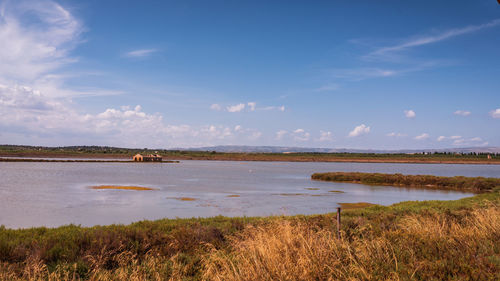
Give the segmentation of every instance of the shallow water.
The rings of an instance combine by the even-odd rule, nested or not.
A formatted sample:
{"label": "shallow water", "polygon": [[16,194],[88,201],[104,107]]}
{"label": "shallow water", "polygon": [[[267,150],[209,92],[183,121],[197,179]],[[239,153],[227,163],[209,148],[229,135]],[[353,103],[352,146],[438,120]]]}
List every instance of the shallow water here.
{"label": "shallow water", "polygon": [[[72,223],[87,226],[100,224],[129,223],[139,220],[182,217],[235,216],[249,216],[309,214],[324,213],[334,211],[339,203],[364,202],[386,205],[409,200],[455,200],[472,194],[452,191],[424,190],[354,184],[311,181],[310,176],[313,172],[350,171],[412,174],[430,174],[442,176],[471,176],[500,177],[500,166],[496,165],[349,163],[254,162],[212,161],[182,161],[176,164],[130,163],[96,163],[0,162],[0,224],[10,228],[21,228],[39,226],[58,226]],[[158,189],[150,191],[118,190],[99,190],[88,188],[97,185],[129,185],[151,187]],[[193,201],[179,200],[182,196],[197,199]],[[228,195],[239,195],[239,197],[228,197]],[[334,190],[343,192],[328,192]]]}

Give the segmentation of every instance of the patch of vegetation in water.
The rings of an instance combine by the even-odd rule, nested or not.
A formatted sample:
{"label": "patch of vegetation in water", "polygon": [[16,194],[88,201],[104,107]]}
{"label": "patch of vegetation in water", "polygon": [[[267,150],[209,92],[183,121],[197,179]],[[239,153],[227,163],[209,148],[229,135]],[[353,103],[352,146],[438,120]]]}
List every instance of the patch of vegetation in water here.
{"label": "patch of vegetation in water", "polygon": [[279,194],[274,194],[272,195],[288,196],[306,196],[309,194],[301,193],[281,193]]}
{"label": "patch of vegetation in water", "polygon": [[334,193],[346,193],[344,191],[334,190],[330,190],[327,192]]}
{"label": "patch of vegetation in water", "polygon": [[159,190],[155,188],[136,186],[128,186],[110,185],[101,185],[99,186],[91,186],[92,189],[103,190],[111,189],[114,190],[137,190],[141,191],[150,190]]}
{"label": "patch of vegetation in water", "polygon": [[173,199],[181,201],[194,201],[198,200],[196,198],[188,197],[168,197],[168,199]]}
{"label": "patch of vegetation in water", "polygon": [[234,198],[239,197],[241,196],[239,195],[234,194],[232,195],[227,195],[226,197]]}
{"label": "patch of vegetation in water", "polygon": [[327,173],[316,173],[311,176],[312,180],[317,180],[337,182],[348,182],[365,184],[370,185],[387,185],[407,187],[412,187],[438,189],[457,190],[479,192],[490,192],[494,188],[500,185],[500,178],[468,177],[459,176],[451,177],[445,177],[429,175],[413,175],[393,174],[371,173],[347,172],[331,172]]}
{"label": "patch of vegetation in water", "polygon": [[366,202],[358,202],[356,203],[338,203],[341,207],[343,209],[356,209],[365,208],[375,206],[378,204],[374,204]]}
{"label": "patch of vegetation in water", "polygon": [[318,188],[314,188],[311,187],[307,188],[304,189],[308,190],[321,190]]}

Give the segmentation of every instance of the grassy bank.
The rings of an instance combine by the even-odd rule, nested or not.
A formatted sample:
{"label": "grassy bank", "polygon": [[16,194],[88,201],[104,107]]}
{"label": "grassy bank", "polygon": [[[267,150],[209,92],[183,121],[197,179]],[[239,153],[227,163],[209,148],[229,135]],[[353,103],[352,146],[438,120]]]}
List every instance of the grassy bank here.
{"label": "grassy bank", "polygon": [[392,174],[370,173],[348,172],[330,172],[328,173],[315,173],[310,177],[315,180],[338,182],[345,182],[360,183],[370,185],[388,185],[439,189],[450,190],[457,190],[477,192],[491,192],[495,187],[500,186],[500,178],[468,177],[459,176],[453,177],[444,177],[428,175],[414,175]]}
{"label": "grassy bank", "polygon": [[125,226],[119,225],[91,227],[66,226],[57,228],[39,228],[15,230],[0,228],[0,280],[80,279],[99,280],[357,280],[498,280],[500,274],[500,184],[490,191],[456,201],[403,202],[386,207],[378,206],[344,211],[342,219],[342,240],[336,238],[335,214],[283,217],[182,219],[172,220],[144,221]]}
{"label": "grassy bank", "polygon": [[44,147],[22,146],[0,145],[0,157],[31,157],[48,158],[52,157],[59,158],[86,158],[131,159],[132,155],[139,153],[144,154],[150,154],[158,152],[166,160],[207,160],[230,161],[278,161],[301,162],[350,162],[373,163],[441,163],[464,164],[500,164],[500,155],[491,154],[492,159],[488,159],[488,154],[465,154],[439,153],[425,154],[419,153],[415,154],[369,153],[223,153],[212,151],[191,151],[169,150],[134,149],[107,147]]}
{"label": "grassy bank", "polygon": [[[130,160],[84,160],[78,159],[74,160],[58,159],[43,159],[21,158],[0,158],[0,162],[47,162],[70,163],[146,163],[144,164],[151,163],[179,163],[179,161],[175,160],[164,160],[160,162],[137,162]],[[66,157],[68,157],[67,154]]]}

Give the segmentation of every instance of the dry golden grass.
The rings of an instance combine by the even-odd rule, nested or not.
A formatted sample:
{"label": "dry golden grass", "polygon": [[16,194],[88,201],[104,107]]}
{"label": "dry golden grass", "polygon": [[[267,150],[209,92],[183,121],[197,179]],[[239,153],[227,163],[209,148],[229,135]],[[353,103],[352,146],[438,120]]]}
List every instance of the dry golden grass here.
{"label": "dry golden grass", "polygon": [[[436,212],[406,215],[382,230],[376,230],[377,226],[360,218],[356,222],[356,227],[342,234],[343,239],[337,239],[335,230],[330,227],[322,227],[307,220],[272,220],[256,226],[248,225],[241,231],[227,237],[227,246],[202,244],[197,259],[190,259],[180,252],[170,256],[161,255],[161,249],[151,250],[141,257],[124,248],[110,250],[105,247],[98,253],[86,257],[85,271],[79,263],[65,263],[50,266],[35,255],[21,263],[0,263],[0,280],[110,280],[257,280],[452,280],[497,280],[500,275],[500,206],[492,205],[486,208],[464,212],[462,217],[456,213]],[[167,248],[184,247],[175,243],[163,246]]]}
{"label": "dry golden grass", "polygon": [[153,188],[137,186],[127,186],[109,185],[102,185],[98,186],[93,186],[90,188],[95,189],[107,189],[124,190],[158,190],[154,188]]}
{"label": "dry golden grass", "polygon": [[500,211],[497,205],[489,208],[474,211],[468,216],[461,218],[451,218],[441,214],[436,214],[427,216],[417,215],[406,216],[392,229],[376,235],[369,225],[357,230],[358,234],[342,240],[337,239],[334,231],[326,229],[313,229],[303,222],[294,224],[284,221],[263,226],[247,228],[240,234],[231,239],[231,249],[213,249],[210,255],[204,258],[204,279],[209,280],[407,280],[411,279],[424,280],[494,280],[500,276]]}

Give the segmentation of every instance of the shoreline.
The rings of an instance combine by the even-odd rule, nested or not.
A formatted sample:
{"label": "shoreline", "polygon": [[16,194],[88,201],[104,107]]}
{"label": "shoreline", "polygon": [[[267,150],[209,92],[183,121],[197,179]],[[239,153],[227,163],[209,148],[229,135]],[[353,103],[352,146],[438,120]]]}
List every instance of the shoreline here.
{"label": "shoreline", "polygon": [[159,162],[140,162],[129,160],[100,160],[94,159],[96,160],[82,159],[73,159],[69,160],[61,159],[49,159],[27,158],[4,158],[0,157],[0,162],[50,162],[73,163],[161,163],[180,163],[180,161],[174,160],[166,160]]}
{"label": "shoreline", "polygon": [[[482,165],[500,165],[500,160],[494,159],[484,159],[479,160],[475,159],[445,159],[441,160],[437,159],[429,159],[415,158],[417,159],[394,157],[395,158],[386,157],[379,159],[358,157],[354,158],[340,157],[332,155],[310,155],[306,156],[298,155],[282,155],[259,153],[254,154],[238,153],[234,153],[228,154],[221,153],[213,155],[187,155],[163,156],[163,163],[177,163],[181,160],[220,161],[277,162],[312,162],[335,163],[383,163],[406,164],[459,164]],[[25,153],[0,153],[0,162],[97,162],[120,163],[132,163],[135,161],[129,160],[118,160],[121,159],[131,159],[132,157],[128,155],[112,154],[75,154]],[[70,160],[64,160],[64,158],[74,158]],[[105,160],[107,159],[115,159],[113,160]]]}

